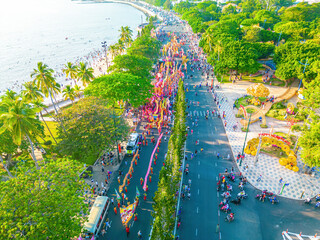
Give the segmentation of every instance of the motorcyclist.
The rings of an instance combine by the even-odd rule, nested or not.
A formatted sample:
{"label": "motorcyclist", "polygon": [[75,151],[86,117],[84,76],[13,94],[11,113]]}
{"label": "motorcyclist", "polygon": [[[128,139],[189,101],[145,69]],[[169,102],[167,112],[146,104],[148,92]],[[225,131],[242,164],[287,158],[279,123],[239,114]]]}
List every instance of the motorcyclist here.
{"label": "motorcyclist", "polygon": [[307,203],[311,203],[312,200],[308,197],[309,198],[306,198],[304,202]]}
{"label": "motorcyclist", "polygon": [[277,202],[276,196],[275,195],[271,197],[270,200],[273,205],[276,201]]}
{"label": "motorcyclist", "polygon": [[229,222],[234,220],[234,213],[231,213],[227,215],[227,219]]}

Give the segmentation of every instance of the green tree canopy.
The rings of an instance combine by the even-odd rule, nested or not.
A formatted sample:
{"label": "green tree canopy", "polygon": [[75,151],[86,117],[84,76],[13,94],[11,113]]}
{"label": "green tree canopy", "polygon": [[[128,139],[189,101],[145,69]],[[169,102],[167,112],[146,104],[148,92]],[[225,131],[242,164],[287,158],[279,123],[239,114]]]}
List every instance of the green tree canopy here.
{"label": "green tree canopy", "polygon": [[320,133],[319,135],[320,129],[320,124],[319,117],[315,117],[306,125],[304,127],[302,136],[299,139],[299,144],[301,147],[301,157],[304,163],[311,167],[320,167]]}
{"label": "green tree canopy", "polygon": [[68,155],[75,159],[85,163],[92,164],[104,150],[109,150],[116,146],[116,141],[120,141],[124,139],[128,132],[128,128],[123,118],[119,116],[116,112],[108,107],[105,100],[100,99],[93,97],[88,97],[81,99],[69,108],[63,111],[61,117],[64,123],[64,126],[68,134],[66,135],[60,125],[57,130],[58,134],[58,138],[62,141],[58,142],[57,148],[61,154]]}
{"label": "green tree canopy", "polygon": [[120,101],[126,102],[130,104],[134,107],[138,107],[146,102],[147,98],[151,97],[151,93],[152,87],[150,80],[133,75],[131,73],[117,72],[113,72],[113,73],[96,78],[85,90],[86,95],[94,96],[105,99],[112,105],[117,105]]}
{"label": "green tree canopy", "polygon": [[258,71],[261,65],[257,62],[259,56],[259,52],[255,49],[254,45],[243,41],[230,41],[224,45],[224,49],[220,55],[220,61],[216,61],[212,62],[216,64],[215,69],[217,73],[224,74],[228,73],[231,71],[235,71],[239,73],[254,73]]}
{"label": "green tree canopy", "polygon": [[113,65],[109,67],[108,71],[113,71],[129,73],[133,75],[138,76],[142,78],[150,78],[150,72],[152,69],[152,62],[147,58],[143,56],[139,55],[136,55],[127,54],[123,55],[119,55],[113,59]]}
{"label": "green tree canopy", "polygon": [[141,35],[143,36],[137,38],[127,50],[127,53],[131,55],[140,55],[148,58],[152,61],[158,60],[157,59],[160,53],[160,42],[156,39],[155,39],[148,35]]}
{"label": "green tree canopy", "polygon": [[78,163],[68,159],[59,159],[55,160],[46,160],[40,169],[36,169],[33,165],[29,165],[22,163],[18,165],[16,177],[5,181],[0,181],[0,187],[2,191],[0,210],[1,215],[0,222],[0,239],[20,239],[24,240],[35,239],[43,240],[48,239],[70,239],[73,237],[78,236],[81,231],[84,218],[80,213],[87,213],[88,209],[84,202],[83,193],[87,186],[83,180],[79,179],[79,173],[83,170]]}

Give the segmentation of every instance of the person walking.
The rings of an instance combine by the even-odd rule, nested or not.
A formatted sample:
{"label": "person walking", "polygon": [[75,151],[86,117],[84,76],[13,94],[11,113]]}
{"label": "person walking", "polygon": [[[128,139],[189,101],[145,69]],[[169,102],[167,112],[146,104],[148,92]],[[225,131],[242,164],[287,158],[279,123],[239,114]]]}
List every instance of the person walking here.
{"label": "person walking", "polygon": [[220,154],[218,151],[216,155],[219,160]]}
{"label": "person walking", "polygon": [[129,237],[130,229],[127,225],[126,227],[127,239]]}
{"label": "person walking", "polygon": [[138,235],[138,239],[142,239],[142,234],[140,229],[137,234]]}

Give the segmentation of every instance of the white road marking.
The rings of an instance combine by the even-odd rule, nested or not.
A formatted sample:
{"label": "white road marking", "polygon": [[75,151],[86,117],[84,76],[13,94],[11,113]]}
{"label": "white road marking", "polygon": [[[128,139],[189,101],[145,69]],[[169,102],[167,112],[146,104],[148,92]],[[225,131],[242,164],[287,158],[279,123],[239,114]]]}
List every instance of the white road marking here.
{"label": "white road marking", "polygon": [[198,174],[198,179],[200,179],[200,174]]}
{"label": "white road marking", "polygon": [[199,213],[199,207],[197,207],[197,213]]}
{"label": "white road marking", "polygon": [[198,165],[200,165],[200,161],[198,161]]}
{"label": "white road marking", "polygon": [[217,162],[215,162],[215,166],[217,167]]}
{"label": "white road marking", "polygon": [[198,190],[198,196],[199,194],[199,188]]}
{"label": "white road marking", "polygon": [[220,218],[220,210],[218,210],[218,215]]}
{"label": "white road marking", "polygon": [[215,131],[217,131],[217,128],[215,126]]}
{"label": "white road marking", "polygon": [[197,237],[198,233],[198,229],[196,227],[196,232],[195,234]]}
{"label": "white road marking", "polygon": [[219,192],[217,192],[217,197],[219,197]]}
{"label": "white road marking", "polygon": [[202,116],[202,112],[200,110],[199,114],[200,112],[200,116]]}
{"label": "white road marking", "polygon": [[218,181],[218,176],[216,176],[216,181]]}

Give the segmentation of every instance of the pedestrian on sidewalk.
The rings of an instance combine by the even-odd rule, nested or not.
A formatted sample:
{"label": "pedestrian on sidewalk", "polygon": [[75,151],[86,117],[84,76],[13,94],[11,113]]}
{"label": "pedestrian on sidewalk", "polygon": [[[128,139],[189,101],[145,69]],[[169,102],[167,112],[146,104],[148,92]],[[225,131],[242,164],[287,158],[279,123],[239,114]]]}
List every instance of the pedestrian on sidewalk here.
{"label": "pedestrian on sidewalk", "polygon": [[261,175],[257,178],[257,182],[260,182],[262,179],[262,175]]}
{"label": "pedestrian on sidewalk", "polygon": [[138,235],[138,239],[142,239],[142,235],[140,229],[137,234]]}
{"label": "pedestrian on sidewalk", "polygon": [[114,198],[111,198],[111,203],[114,207]]}
{"label": "pedestrian on sidewalk", "polygon": [[219,160],[220,154],[218,151],[216,155]]}

